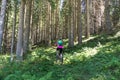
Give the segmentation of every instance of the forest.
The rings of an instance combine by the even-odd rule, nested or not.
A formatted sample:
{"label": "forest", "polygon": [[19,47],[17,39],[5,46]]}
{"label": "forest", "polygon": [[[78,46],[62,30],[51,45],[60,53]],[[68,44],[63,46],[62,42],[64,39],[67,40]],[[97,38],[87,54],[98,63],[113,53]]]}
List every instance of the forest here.
{"label": "forest", "polygon": [[[0,0],[0,80],[119,80],[120,78],[120,0]],[[58,49],[61,45],[56,44],[59,39],[63,40],[62,49],[62,60],[62,64],[60,60],[56,61],[57,59],[57,53]]]}

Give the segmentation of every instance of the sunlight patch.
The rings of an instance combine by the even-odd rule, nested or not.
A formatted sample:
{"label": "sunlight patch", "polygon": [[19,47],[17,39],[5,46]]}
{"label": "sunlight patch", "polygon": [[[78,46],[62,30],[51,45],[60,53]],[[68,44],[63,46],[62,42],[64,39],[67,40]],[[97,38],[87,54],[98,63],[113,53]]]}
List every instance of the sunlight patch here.
{"label": "sunlight patch", "polygon": [[56,49],[56,47],[51,47],[53,48],[48,48],[43,51],[51,52],[54,52]]}
{"label": "sunlight patch", "polygon": [[115,34],[114,38],[115,36],[115,38],[120,37],[120,31],[119,31]]}
{"label": "sunlight patch", "polygon": [[36,52],[34,52],[33,51],[32,56],[37,56]]}
{"label": "sunlight patch", "polygon": [[11,56],[8,55],[0,55],[1,60],[6,60]]}
{"label": "sunlight patch", "polygon": [[34,51],[31,55],[31,60],[35,60],[34,59],[39,57],[37,53],[35,52]]}
{"label": "sunlight patch", "polygon": [[71,62],[71,60],[77,60],[82,61],[86,58],[92,57],[93,56],[97,54],[98,52],[97,48],[90,48],[86,47],[82,49],[84,50],[81,52],[74,52],[74,54],[72,55],[68,54],[70,55],[67,54],[65,58],[66,63],[65,61],[66,65],[67,64]]}
{"label": "sunlight patch", "polygon": [[86,57],[93,56],[96,54],[97,54],[98,50],[95,48],[84,48],[83,50],[85,51],[83,52]]}
{"label": "sunlight patch", "polygon": [[94,37],[96,36],[92,37],[91,37],[87,39],[83,40],[83,42],[86,42],[97,37]]}
{"label": "sunlight patch", "polygon": [[78,57],[76,58],[82,60],[82,57],[87,57],[85,58],[90,57],[96,55],[98,52],[99,51],[95,48],[87,48],[87,47],[83,49],[84,51],[80,53],[74,52],[74,56],[73,56],[70,58],[74,57]]}

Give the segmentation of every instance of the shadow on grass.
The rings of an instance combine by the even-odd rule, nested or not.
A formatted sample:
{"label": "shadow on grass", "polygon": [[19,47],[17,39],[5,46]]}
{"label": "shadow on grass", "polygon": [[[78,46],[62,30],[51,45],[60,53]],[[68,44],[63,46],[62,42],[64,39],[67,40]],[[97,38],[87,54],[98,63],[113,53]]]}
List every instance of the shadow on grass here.
{"label": "shadow on grass", "polygon": [[[107,45],[105,44],[110,43],[106,46],[101,48],[100,49],[96,55],[92,57],[88,58],[86,57],[83,61],[77,60],[72,59],[69,64],[66,64],[58,66],[59,65],[53,65],[55,66],[51,68],[51,71],[53,71],[53,75],[50,77],[53,77],[53,80],[61,80],[59,79],[64,78],[64,80],[67,80],[69,78],[73,78],[70,80],[119,80],[120,78],[119,73],[120,75],[120,59],[119,61],[120,55],[119,57],[120,49],[120,37],[116,38],[111,38],[111,39],[105,36],[102,36],[98,37],[83,44],[83,47],[89,47],[93,48],[97,46],[97,42],[99,42],[103,45]],[[72,52],[76,51],[76,52],[80,49],[82,49],[82,47],[77,45],[76,44],[75,48],[69,48],[68,51],[66,49],[66,53],[71,53],[72,50]],[[92,45],[92,46],[90,45],[91,43]]]}
{"label": "shadow on grass", "polygon": [[[77,44],[74,48],[65,48],[65,55],[68,54],[73,54],[74,56],[73,52],[81,52],[82,50],[82,48],[87,47],[93,48],[97,46],[99,41],[102,45],[104,45],[108,44],[109,45],[100,48],[96,55],[88,57],[84,57],[84,60],[74,59],[69,59],[69,56],[68,58],[70,61],[70,63],[65,64],[61,65],[57,64],[54,63],[55,59],[55,50],[53,49],[47,49],[41,48],[37,50],[36,49],[35,55],[36,53],[38,57],[36,57],[33,61],[27,62],[23,62],[22,64],[18,64],[14,63],[12,65],[10,64],[5,64],[1,71],[3,71],[2,74],[0,74],[1,79],[5,80],[3,79],[8,76],[10,75],[8,74],[14,74],[20,78],[21,80],[28,76],[26,79],[29,79],[36,78],[32,80],[120,80],[118,79],[120,79],[120,55],[119,57],[120,49],[120,37],[116,38],[111,38],[111,39],[105,36],[99,36],[87,42],[82,44],[82,46],[78,46]],[[17,71],[19,72],[16,72]]]}
{"label": "shadow on grass", "polygon": [[[53,63],[53,59],[50,60],[44,59],[43,58],[41,62],[40,59],[38,61],[34,61],[34,62],[29,64],[30,66],[30,64],[34,65],[34,67],[32,66],[29,68],[28,69],[32,75],[36,75],[36,77],[43,78],[44,76],[46,80],[46,76],[51,72],[51,74],[47,80],[61,80],[59,79],[68,80],[114,80],[112,79],[117,80],[119,80],[120,78],[119,73],[120,75],[120,61],[119,59],[120,57],[118,52],[120,52],[120,49],[118,48],[112,48],[115,49],[111,52],[109,52],[105,51],[109,49],[109,46],[106,47],[102,48],[101,49],[95,56],[88,58],[87,57],[82,61],[74,59],[70,60],[70,63],[68,64],[58,65],[60,64],[55,64]],[[22,71],[26,71],[28,70],[24,70]]]}
{"label": "shadow on grass", "polygon": [[111,36],[104,35],[100,35],[102,36],[98,36],[94,38],[89,40],[89,41],[82,43],[82,45],[76,45],[72,48],[65,47],[65,51],[64,49],[65,52],[73,54],[73,52],[81,52],[82,49],[86,47],[91,48],[95,48],[97,46],[101,45],[105,45],[106,43],[113,42],[114,44],[112,45],[116,45],[119,44],[120,38],[120,37],[114,38],[108,38]]}
{"label": "shadow on grass", "polygon": [[[85,58],[84,61],[81,61],[77,60],[77,61],[73,59],[74,60],[71,60],[69,64],[60,65],[56,64],[53,64],[53,62],[55,59],[53,57],[54,51],[53,53],[49,53],[52,51],[48,50],[49,55],[47,55],[51,57],[51,60],[44,60],[40,63],[42,67],[43,65],[44,67],[43,69],[41,66],[42,71],[40,70],[38,71],[43,72],[44,72],[43,74],[39,73],[37,74],[41,75],[41,78],[43,75],[47,75],[50,72],[52,72],[51,77],[50,76],[48,80],[58,80],[62,79],[67,80],[71,79],[72,80],[88,80],[92,79],[109,80],[114,79],[116,80],[120,78],[119,75],[119,66],[120,68],[119,63],[120,65],[119,61],[119,57],[120,58],[118,54],[119,54],[120,50],[119,49],[119,45],[117,48],[116,45],[118,45],[120,40],[119,40],[120,38],[112,39],[107,40],[107,37],[105,37],[101,36],[104,38],[98,37],[88,42],[86,43],[88,44],[83,44],[83,47],[90,47],[92,48],[96,47],[97,43],[96,45],[95,41],[98,41],[99,38],[99,43],[100,41],[102,45],[104,45],[109,42],[113,41],[113,43],[108,45],[108,46],[101,48],[99,52],[93,57],[89,58]],[[82,48],[81,46],[77,46],[76,44],[75,48],[71,49],[68,49],[68,51],[65,51],[65,53],[69,53],[76,51],[76,52]],[[91,45],[93,42],[94,46],[92,45],[91,47],[90,43]],[[111,49],[113,49],[113,51],[108,51]],[[68,48],[64,49],[66,50]],[[89,46],[88,45],[89,43]]]}

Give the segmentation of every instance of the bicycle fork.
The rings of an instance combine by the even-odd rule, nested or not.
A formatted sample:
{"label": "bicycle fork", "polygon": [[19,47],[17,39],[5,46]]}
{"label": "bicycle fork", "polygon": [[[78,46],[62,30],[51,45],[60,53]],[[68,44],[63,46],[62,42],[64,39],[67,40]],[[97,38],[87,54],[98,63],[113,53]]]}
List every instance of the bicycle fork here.
{"label": "bicycle fork", "polygon": [[62,53],[58,53],[58,52],[57,50],[56,59],[56,63],[59,59],[62,64],[63,62],[63,54]]}

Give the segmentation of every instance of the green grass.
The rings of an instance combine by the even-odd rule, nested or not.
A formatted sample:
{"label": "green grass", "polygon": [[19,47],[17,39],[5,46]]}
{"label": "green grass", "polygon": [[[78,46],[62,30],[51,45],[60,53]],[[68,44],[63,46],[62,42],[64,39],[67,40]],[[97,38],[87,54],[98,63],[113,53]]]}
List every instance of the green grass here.
{"label": "green grass", "polygon": [[83,42],[84,42],[81,46],[75,45],[75,47],[73,48],[67,48],[67,40],[65,40],[64,60],[64,64],[63,65],[59,65],[61,64],[55,62],[56,59],[54,58],[56,57],[55,50],[54,48],[42,47],[35,49],[30,53],[29,52],[25,60],[21,63],[14,62],[12,63],[9,62],[9,57],[6,55],[1,55],[0,58],[0,80],[119,80],[120,78],[120,37],[112,36],[100,35],[102,36],[94,36],[92,37],[88,40],[85,39]]}

